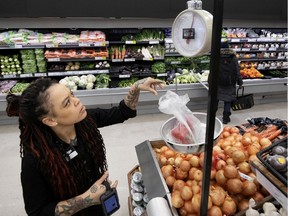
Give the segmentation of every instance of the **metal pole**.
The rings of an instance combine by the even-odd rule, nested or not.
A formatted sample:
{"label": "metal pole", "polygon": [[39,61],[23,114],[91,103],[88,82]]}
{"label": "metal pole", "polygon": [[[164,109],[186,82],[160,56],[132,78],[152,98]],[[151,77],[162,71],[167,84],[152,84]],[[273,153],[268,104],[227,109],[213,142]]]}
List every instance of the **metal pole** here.
{"label": "metal pole", "polygon": [[207,118],[206,127],[206,135],[205,140],[206,144],[205,146],[204,169],[203,177],[202,182],[201,201],[201,205],[200,216],[208,216],[208,199],[209,195],[211,170],[212,161],[213,143],[215,123],[215,119],[217,107],[217,86],[219,70],[219,64],[221,43],[221,39],[223,16],[223,0],[215,0],[213,10],[213,18],[212,41],[211,53],[210,66],[209,81],[208,102]]}

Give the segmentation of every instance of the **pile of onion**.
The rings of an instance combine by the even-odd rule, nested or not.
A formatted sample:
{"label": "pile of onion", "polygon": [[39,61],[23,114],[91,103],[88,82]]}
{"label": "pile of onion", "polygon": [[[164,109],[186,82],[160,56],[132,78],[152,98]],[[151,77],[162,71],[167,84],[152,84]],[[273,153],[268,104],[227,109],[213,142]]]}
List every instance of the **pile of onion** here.
{"label": "pile of onion", "polygon": [[[218,216],[219,215],[233,215],[237,212],[244,210],[248,208],[248,200],[253,197],[257,203],[261,201],[267,195],[267,191],[258,183],[255,175],[252,171],[249,162],[252,160],[257,160],[256,153],[271,144],[269,140],[260,138],[250,133],[240,134],[238,127],[225,126],[221,134],[218,139],[218,143],[213,148],[212,167],[211,171],[210,192],[208,199],[208,215]],[[159,148],[154,148],[158,161],[161,167],[161,171],[167,185],[171,192],[171,198],[172,206],[178,209],[180,216],[199,215],[200,210],[202,181],[204,169],[203,167],[204,161],[204,152],[198,155],[178,153],[170,149],[166,145]]]}

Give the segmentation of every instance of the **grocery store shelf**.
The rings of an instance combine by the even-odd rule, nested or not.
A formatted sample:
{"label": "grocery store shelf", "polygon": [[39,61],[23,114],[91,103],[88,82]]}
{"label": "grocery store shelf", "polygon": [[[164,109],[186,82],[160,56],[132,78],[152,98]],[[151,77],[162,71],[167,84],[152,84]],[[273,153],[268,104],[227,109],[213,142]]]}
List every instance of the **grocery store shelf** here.
{"label": "grocery store shelf", "polygon": [[[158,113],[158,101],[161,96],[165,94],[167,90],[175,91],[177,94],[182,95],[186,94],[190,97],[189,108],[194,109],[201,109],[206,108],[208,100],[208,91],[199,83],[195,83],[191,84],[180,84],[178,85],[174,84],[166,86],[164,89],[159,89],[157,97],[148,92],[141,92],[138,109],[138,114],[154,113]],[[248,79],[244,80],[245,94],[254,94],[254,102],[255,104],[279,102],[287,101],[287,78],[275,78],[271,79]],[[108,89],[86,90],[80,90],[75,92],[75,95],[80,98],[82,102],[87,108],[100,107],[110,107],[116,104],[125,97],[128,91],[128,88],[106,88]],[[0,94],[0,124],[5,124],[10,121],[5,115],[6,105],[5,94]]]}

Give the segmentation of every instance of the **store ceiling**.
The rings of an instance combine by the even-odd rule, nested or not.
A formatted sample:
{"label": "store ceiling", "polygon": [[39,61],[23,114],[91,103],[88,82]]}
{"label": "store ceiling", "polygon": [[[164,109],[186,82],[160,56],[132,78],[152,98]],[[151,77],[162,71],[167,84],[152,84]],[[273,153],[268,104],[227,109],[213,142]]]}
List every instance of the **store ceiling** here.
{"label": "store ceiling", "polygon": [[[188,0],[103,0],[59,0],[40,1],[38,0],[10,0],[8,1],[0,1],[0,17],[62,17],[114,17],[119,18],[123,17],[144,18],[174,18],[182,11],[187,8],[186,4]],[[282,0],[226,0],[224,3],[224,19],[252,19],[287,20],[287,0]],[[202,0],[203,4],[203,8],[213,14],[213,4],[216,0]]]}

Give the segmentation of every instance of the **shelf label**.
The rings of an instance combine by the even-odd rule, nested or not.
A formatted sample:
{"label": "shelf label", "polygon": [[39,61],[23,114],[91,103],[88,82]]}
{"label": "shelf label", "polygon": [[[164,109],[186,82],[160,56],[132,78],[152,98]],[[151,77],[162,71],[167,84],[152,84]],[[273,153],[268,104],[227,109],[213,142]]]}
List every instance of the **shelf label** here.
{"label": "shelf label", "polygon": [[95,57],[95,60],[106,60],[106,57]]}
{"label": "shelf label", "polygon": [[240,39],[231,39],[231,42],[240,42]]}
{"label": "shelf label", "polygon": [[268,69],[277,69],[277,67],[276,66],[272,66]]}
{"label": "shelf label", "polygon": [[264,48],[259,48],[259,51],[266,51],[268,49]]}
{"label": "shelf label", "polygon": [[153,58],[145,58],[144,56],[143,61],[153,61]]}
{"label": "shelf label", "polygon": [[123,60],[126,62],[134,62],[135,60],[135,58],[127,58]]}
{"label": "shelf label", "polygon": [[79,43],[79,46],[82,47],[90,47],[92,45],[90,44],[92,43],[83,42]]}
{"label": "shelf label", "polygon": [[233,48],[233,50],[237,52],[237,51],[241,51],[241,48]]}
{"label": "shelf label", "polygon": [[159,44],[159,40],[151,40],[150,39],[149,44]]}
{"label": "shelf label", "polygon": [[171,65],[174,64],[181,64],[181,61],[171,61],[170,65],[171,63]]}
{"label": "shelf label", "polygon": [[158,76],[156,77],[167,77],[167,73],[160,73],[156,75]]}
{"label": "shelf label", "polygon": [[251,182],[254,182],[254,178],[247,175],[239,171],[238,172],[241,178],[245,179]]}
{"label": "shelf label", "polygon": [[136,44],[136,41],[125,41],[125,44]]}
{"label": "shelf label", "polygon": [[58,44],[49,44],[51,43],[45,45],[47,49],[48,48],[57,48],[58,46]]}
{"label": "shelf label", "polygon": [[33,77],[33,74],[31,73],[28,73],[24,74],[20,74],[21,79],[22,78],[27,77]]}
{"label": "shelf label", "polygon": [[48,60],[47,58],[48,62],[59,62],[60,60],[60,58],[48,58]]}
{"label": "shelf label", "polygon": [[50,72],[49,71],[48,76],[61,76],[65,75],[65,72]]}
{"label": "shelf label", "polygon": [[287,209],[287,199],[285,195],[273,184],[257,169],[256,170],[256,174],[258,182],[267,189],[270,194],[281,204],[283,208]]}
{"label": "shelf label", "polygon": [[23,48],[22,44],[15,44],[15,46],[13,47],[18,48]]}
{"label": "shelf label", "polygon": [[272,47],[267,50],[272,51],[276,51],[278,49],[274,47]]}
{"label": "shelf label", "polygon": [[242,51],[250,51],[250,48],[242,48]]}
{"label": "shelf label", "polygon": [[251,38],[246,41],[250,42],[256,42],[256,38]]}
{"label": "shelf label", "polygon": [[210,60],[201,60],[200,63],[210,63]]}
{"label": "shelf label", "polygon": [[287,40],[284,38],[279,38],[277,39],[276,40],[276,41],[281,42],[285,42]]}
{"label": "shelf label", "polygon": [[160,56],[156,56],[155,55],[154,60],[164,60],[164,57]]}
{"label": "shelf label", "polygon": [[106,46],[107,44],[106,40],[105,42],[94,42],[94,44],[93,45],[98,47],[101,46]]}
{"label": "shelf label", "polygon": [[123,59],[112,59],[112,62],[123,62]]}
{"label": "shelf label", "polygon": [[278,56],[277,59],[285,59],[285,56]]}
{"label": "shelf label", "polygon": [[119,75],[119,78],[130,78],[130,74],[125,74],[123,75]]}
{"label": "shelf label", "polygon": [[3,78],[16,78],[16,75],[10,74],[8,75],[3,75]]}
{"label": "shelf label", "polygon": [[45,77],[47,75],[46,72],[42,72],[44,73],[34,73],[34,77]]}

